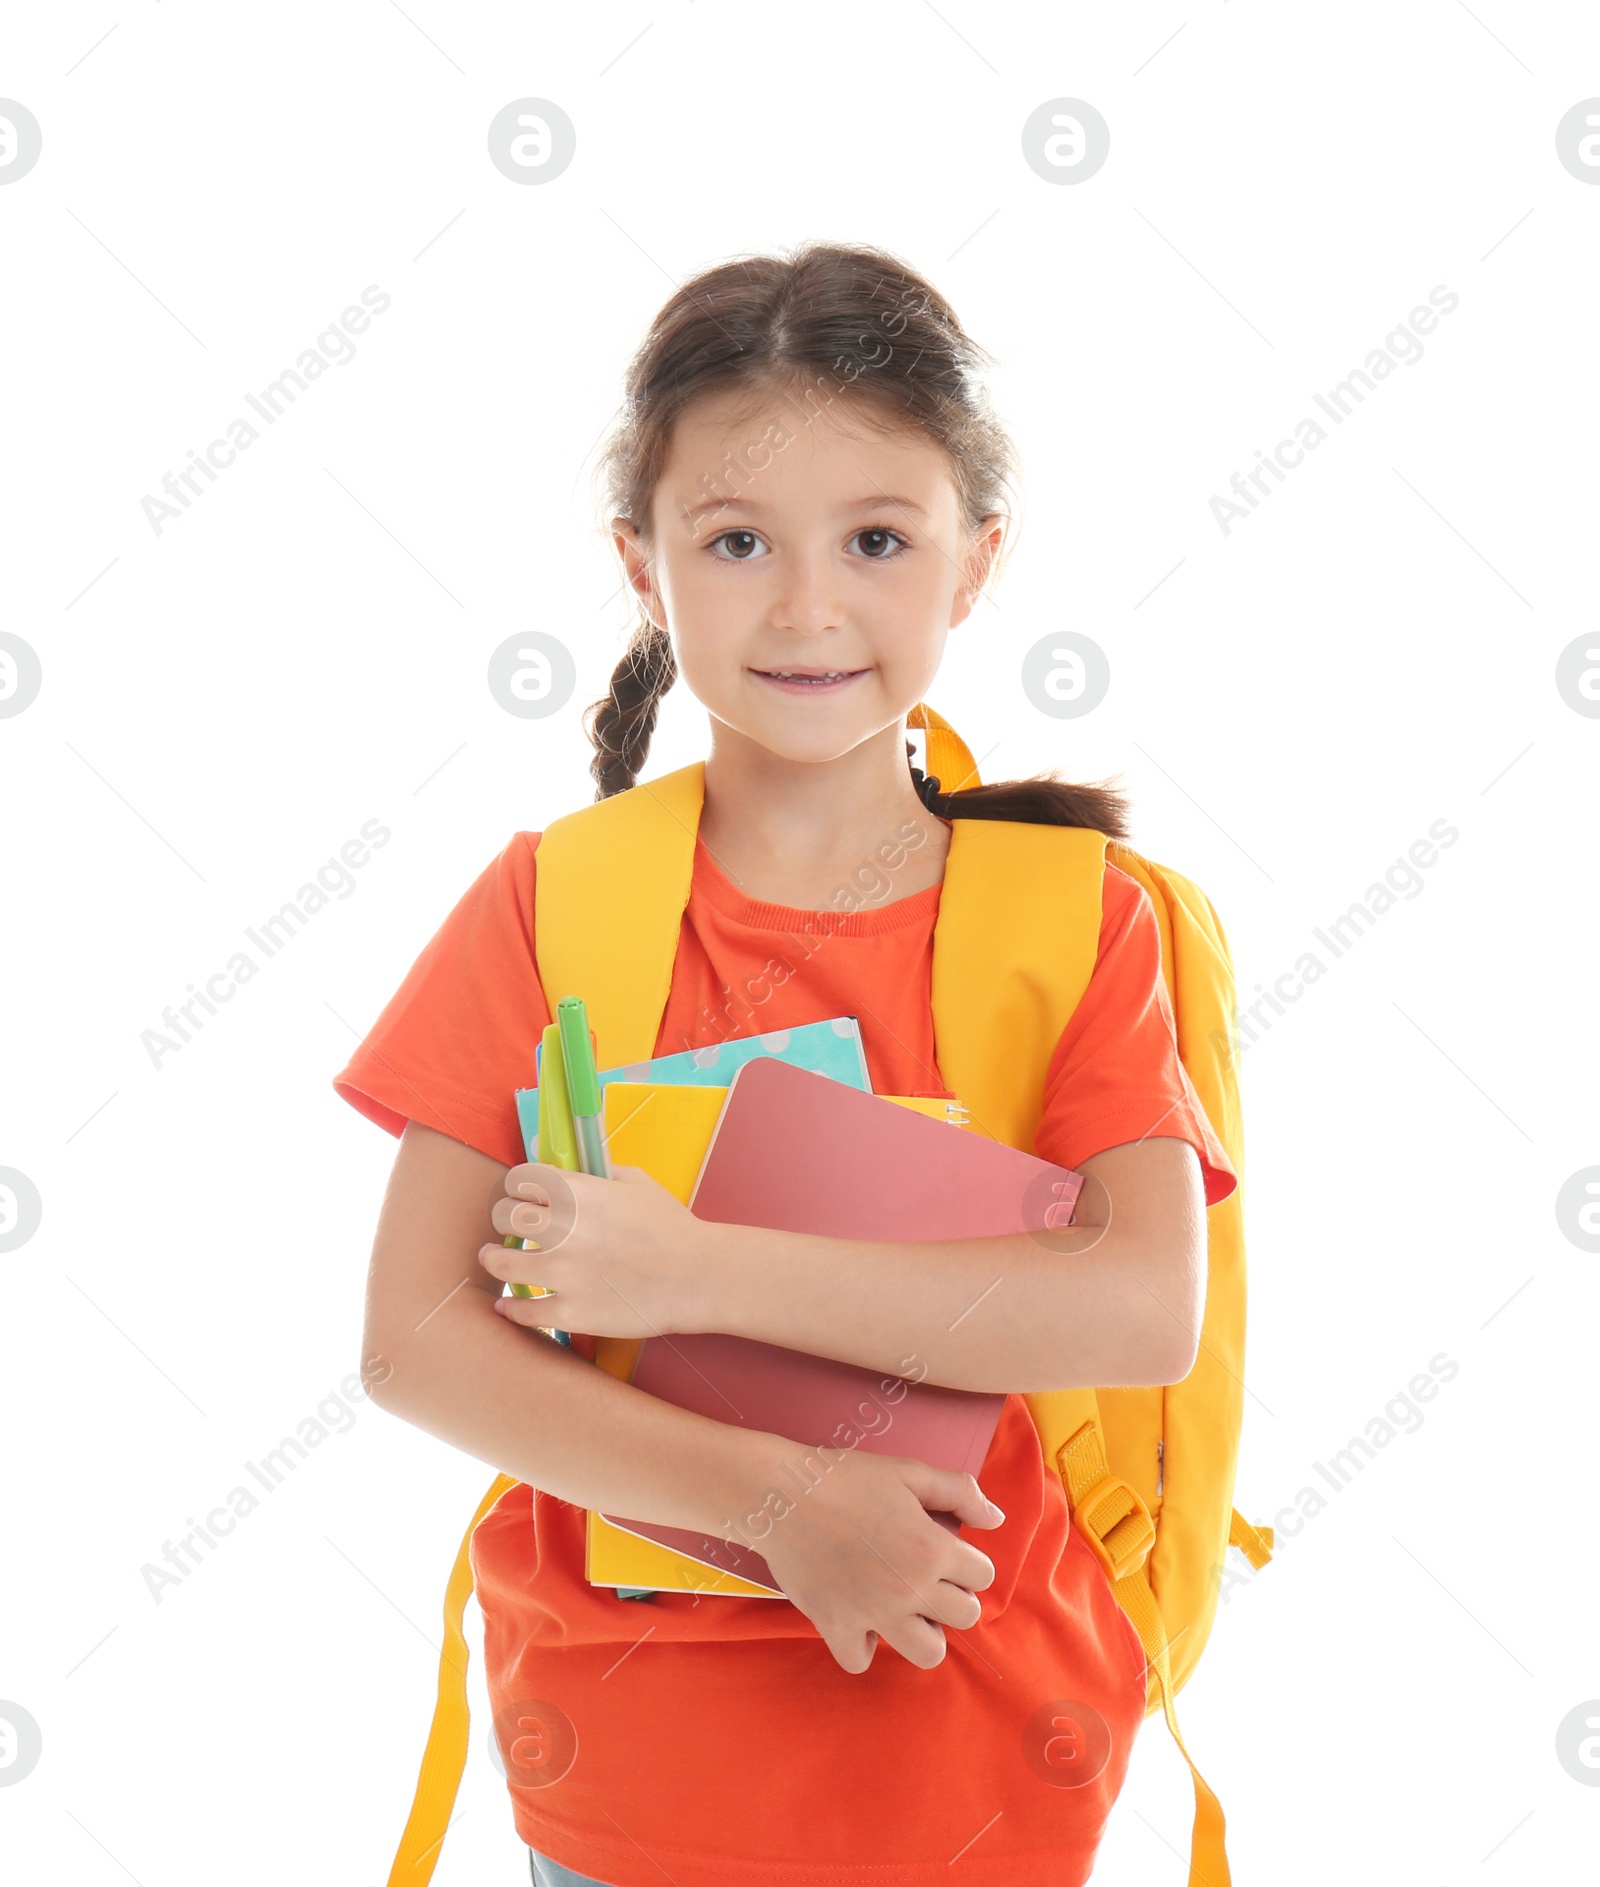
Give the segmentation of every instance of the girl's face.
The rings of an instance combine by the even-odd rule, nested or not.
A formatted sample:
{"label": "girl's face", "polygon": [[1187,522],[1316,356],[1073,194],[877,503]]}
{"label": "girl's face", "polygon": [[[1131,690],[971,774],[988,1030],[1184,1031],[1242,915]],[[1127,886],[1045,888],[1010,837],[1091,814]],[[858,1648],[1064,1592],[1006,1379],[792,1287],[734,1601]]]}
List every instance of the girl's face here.
{"label": "girl's face", "polygon": [[988,518],[975,541],[964,525],[946,456],[934,442],[915,429],[884,435],[851,428],[843,399],[809,410],[775,396],[751,417],[749,398],[727,394],[697,401],[678,421],[652,507],[653,548],[647,555],[626,519],[612,527],[631,582],[657,624],[669,630],[679,671],[691,693],[727,728],[783,758],[814,763],[837,758],[884,729],[902,727],[907,710],[923,699],[938,668],[948,632],[966,618],[1001,540],[1002,521]]}

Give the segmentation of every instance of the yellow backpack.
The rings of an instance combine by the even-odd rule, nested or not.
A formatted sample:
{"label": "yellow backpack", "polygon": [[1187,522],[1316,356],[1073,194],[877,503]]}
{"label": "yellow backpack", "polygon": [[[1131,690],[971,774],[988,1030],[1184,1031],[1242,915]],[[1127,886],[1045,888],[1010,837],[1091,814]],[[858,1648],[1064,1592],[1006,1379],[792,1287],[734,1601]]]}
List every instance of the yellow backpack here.
{"label": "yellow backpack", "polygon": [[[1228,1887],[1223,1811],[1184,1747],[1172,1700],[1194,1669],[1211,1630],[1227,1546],[1237,1545],[1257,1569],[1271,1557],[1272,1530],[1250,1526],[1231,1506],[1242,1414],[1245,1272],[1242,1226],[1242,1136],[1236,1071],[1233,967],[1226,939],[1211,902],[1192,882],[1094,830],[955,818],[934,937],[932,993],[938,1068],[981,1132],[1031,1152],[1048,1062],[1097,961],[1103,866],[1107,859],[1147,889],[1160,927],[1163,976],[1175,1011],[1180,1058],[1241,1185],[1208,1212],[1208,1284],[1196,1366],[1179,1384],[1027,1393],[1044,1454],[1059,1470],[1075,1523],[1145,1646],[1148,1670],[1147,1715],[1160,1708],[1193,1776],[1196,1795],[1189,1887]],[[552,821],[539,840],[535,952],[548,1004],[569,993],[583,995],[603,1068],[648,1059],[654,1054],[690,886],[703,793],[703,763],[698,762]],[[465,1605],[473,1581],[468,1550],[474,1529],[516,1480],[500,1474],[473,1514],[448,1583],[437,1701],[413,1805],[389,1878],[389,1887],[427,1887],[448,1825],[467,1752]],[[970,751],[944,719],[922,704],[907,718],[927,733],[927,771],[945,782],[980,783]]]}

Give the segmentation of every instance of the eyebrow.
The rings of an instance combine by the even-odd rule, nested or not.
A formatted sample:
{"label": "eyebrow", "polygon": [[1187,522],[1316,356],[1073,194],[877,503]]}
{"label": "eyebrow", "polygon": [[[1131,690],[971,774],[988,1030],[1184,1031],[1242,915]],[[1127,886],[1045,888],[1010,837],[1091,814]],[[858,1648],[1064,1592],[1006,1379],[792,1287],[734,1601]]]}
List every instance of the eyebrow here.
{"label": "eyebrow", "polygon": [[[873,494],[842,504],[839,509],[845,512],[855,512],[882,507],[896,507],[915,513],[920,516],[926,516],[925,509],[915,501],[903,496]],[[768,508],[758,501],[738,496],[706,500],[679,515],[689,522],[711,512],[736,508],[758,513]]]}

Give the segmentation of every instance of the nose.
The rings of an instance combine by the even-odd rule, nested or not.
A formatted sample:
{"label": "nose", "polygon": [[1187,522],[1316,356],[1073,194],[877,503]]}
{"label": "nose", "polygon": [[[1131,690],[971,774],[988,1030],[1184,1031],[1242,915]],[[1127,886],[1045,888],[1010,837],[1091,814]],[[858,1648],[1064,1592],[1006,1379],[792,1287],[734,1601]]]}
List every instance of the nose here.
{"label": "nose", "polygon": [[817,635],[843,626],[845,613],[828,553],[823,548],[793,550],[786,558],[782,579],[773,603],[770,620],[774,627],[806,635]]}

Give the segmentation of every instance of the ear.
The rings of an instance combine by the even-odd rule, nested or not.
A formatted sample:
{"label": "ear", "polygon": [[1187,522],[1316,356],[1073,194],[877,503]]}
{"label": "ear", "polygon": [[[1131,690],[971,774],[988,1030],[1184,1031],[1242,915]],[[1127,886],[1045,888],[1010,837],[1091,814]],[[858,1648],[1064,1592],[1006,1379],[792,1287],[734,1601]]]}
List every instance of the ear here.
{"label": "ear", "polygon": [[1005,522],[1003,515],[996,513],[985,518],[974,533],[963,569],[963,582],[953,601],[950,628],[958,627],[971,613],[977,599],[988,579],[1004,536]]}
{"label": "ear", "polygon": [[641,540],[635,521],[619,515],[610,521],[613,543],[623,567],[625,582],[637,595],[644,613],[653,626],[659,629],[667,627],[652,577],[650,548]]}

